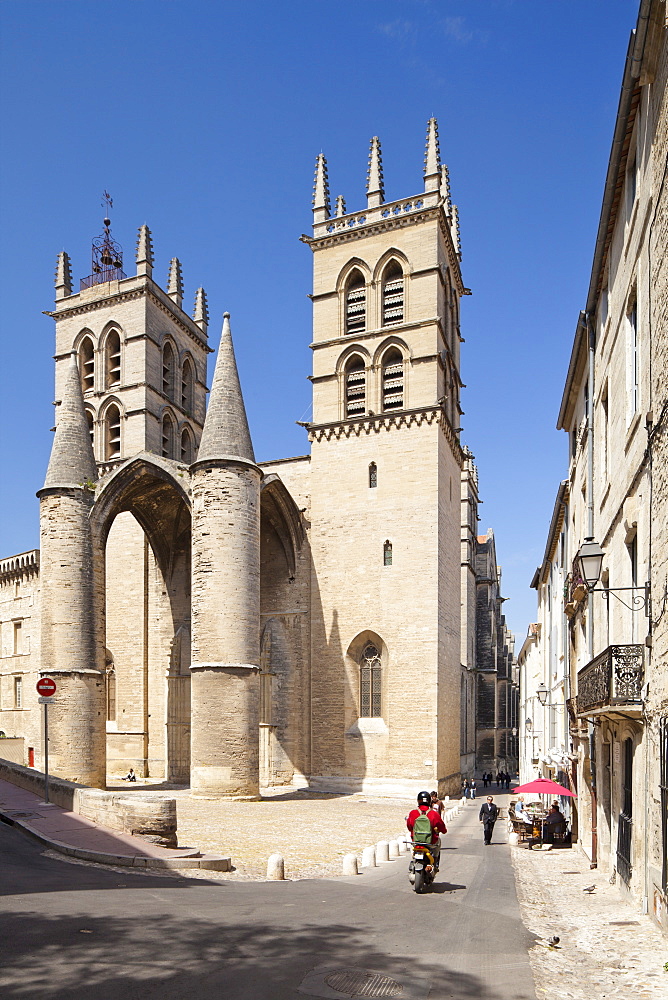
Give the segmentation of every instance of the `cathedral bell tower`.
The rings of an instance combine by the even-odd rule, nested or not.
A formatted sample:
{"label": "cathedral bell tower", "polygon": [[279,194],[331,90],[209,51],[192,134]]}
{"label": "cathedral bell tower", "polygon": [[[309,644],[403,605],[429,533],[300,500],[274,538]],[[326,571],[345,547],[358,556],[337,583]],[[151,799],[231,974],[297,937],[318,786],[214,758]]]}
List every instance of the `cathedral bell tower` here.
{"label": "cathedral bell tower", "polygon": [[[317,603],[313,605],[312,663],[318,663],[313,698],[313,776],[326,787],[343,775],[352,787],[377,787],[404,782],[412,795],[416,781],[450,794],[459,792],[460,480],[460,297],[469,293],[462,282],[457,208],[451,204],[447,167],[440,162],[437,121],[428,122],[423,191],[396,201],[385,201],[380,139],[371,139],[365,207],[351,213],[340,195],[331,213],[327,164],[322,153],[317,157],[313,205],[313,237],[302,237],[313,251],[313,420],[307,427],[312,445],[312,540]],[[345,706],[336,733],[328,720],[334,702]],[[416,697],[421,721],[416,726]]]}

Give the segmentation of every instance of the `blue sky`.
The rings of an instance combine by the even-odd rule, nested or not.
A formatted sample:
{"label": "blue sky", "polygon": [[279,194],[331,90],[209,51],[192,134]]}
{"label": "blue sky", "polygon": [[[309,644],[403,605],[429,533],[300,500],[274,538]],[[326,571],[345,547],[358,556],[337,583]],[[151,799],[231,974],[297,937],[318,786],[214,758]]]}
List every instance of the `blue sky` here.
{"label": "blue sky", "polygon": [[509,622],[520,644],[535,613],[535,594],[527,586],[542,557],[557,484],[567,472],[566,438],[555,425],[578,312],[584,305],[626,49],[637,15],[637,0],[365,0],[261,2],[120,0],[113,4],[76,0],[6,0],[0,5],[3,156],[0,160],[2,308],[0,386],[0,558],[39,545],[36,491],[42,484],[53,435],[53,327],[41,311],[52,307],[55,258],[62,248],[71,255],[75,282],[90,271],[90,240],[101,231],[101,193],[106,187],[114,197],[113,236],[124,246],[127,272],[132,274],[137,227],[146,221],[154,233],[157,280],[164,285],[170,257],[182,259],[187,308],[200,284],[208,291],[211,342],[216,347],[223,310],[231,311],[233,335],[258,460],[306,453],[305,432],[294,423],[310,415],[310,252],[297,238],[310,230],[314,157],[322,150],[328,158],[331,195],[344,194],[350,211],[364,207],[366,166],[370,136],[381,137],[387,200],[420,192],[426,121],[438,116],[442,159],[449,164],[453,199],[460,211],[464,282],[474,291],[462,307],[463,440],[477,457],[481,493],[481,532],[494,528]]}

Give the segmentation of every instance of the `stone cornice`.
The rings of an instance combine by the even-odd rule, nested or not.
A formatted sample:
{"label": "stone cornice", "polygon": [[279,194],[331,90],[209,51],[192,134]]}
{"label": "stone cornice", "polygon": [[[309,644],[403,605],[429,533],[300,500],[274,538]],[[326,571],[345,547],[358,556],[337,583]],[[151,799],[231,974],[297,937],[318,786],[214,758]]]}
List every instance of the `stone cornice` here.
{"label": "stone cornice", "polygon": [[413,330],[431,326],[437,326],[443,340],[442,320],[439,315],[421,320],[370,329],[351,334],[340,335],[321,341],[314,341],[308,346],[313,350],[338,344],[344,346],[369,339],[382,337],[386,339],[394,335],[405,340],[407,335]]}
{"label": "stone cornice", "polygon": [[[42,313],[58,321],[64,318],[69,318],[90,313],[107,307],[111,304],[117,304],[145,297],[151,300],[160,310],[166,314],[195,342],[208,353],[213,352],[202,332],[192,319],[175,305],[150,278],[145,277],[141,285],[123,290],[120,286],[126,282],[138,280],[134,277],[117,282],[117,290],[103,297],[82,301],[79,293],[69,297],[78,301],[66,306],[67,299],[59,300],[57,309],[53,311],[46,310]],[[181,314],[177,315],[176,308]]]}
{"label": "stone cornice", "polygon": [[19,553],[13,556],[0,560],[0,579],[5,580],[19,577],[26,573],[35,572],[39,571],[40,549],[34,549],[23,553]]}
{"label": "stone cornice", "polygon": [[461,468],[464,458],[464,453],[455,433],[441,406],[431,406],[372,415],[328,423],[308,425],[309,442],[346,438],[388,430],[392,428],[439,424],[449,443],[453,453]]}

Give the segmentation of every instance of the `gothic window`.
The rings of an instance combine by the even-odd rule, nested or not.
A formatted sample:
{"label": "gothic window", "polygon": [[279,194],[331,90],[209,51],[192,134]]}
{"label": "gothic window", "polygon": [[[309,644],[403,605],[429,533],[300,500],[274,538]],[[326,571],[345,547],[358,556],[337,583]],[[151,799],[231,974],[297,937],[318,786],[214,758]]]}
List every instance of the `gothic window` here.
{"label": "gothic window", "polygon": [[368,643],[364,648],[360,662],[360,717],[381,717],[381,685],[382,673],[380,651],[373,643]]}
{"label": "gothic window", "polygon": [[162,440],[161,451],[162,457],[174,459],[174,423],[169,413],[164,413],[162,420]]}
{"label": "gothic window", "polygon": [[398,349],[393,348],[384,355],[382,363],[382,405],[384,411],[402,409],[404,401],[404,375],[403,358]]}
{"label": "gothic window", "polygon": [[345,298],[345,333],[349,334],[364,331],[366,327],[366,290],[364,276],[359,270],[354,270],[351,274],[346,285]]}
{"label": "gothic window", "polygon": [[94,448],[94,416],[91,410],[87,409],[86,408],[85,412],[90,436],[91,444]]}
{"label": "gothic window", "polygon": [[193,388],[194,384],[193,369],[191,362],[187,358],[183,364],[181,384],[181,407],[184,412],[191,414],[193,409]]}
{"label": "gothic window", "polygon": [[366,380],[365,365],[362,358],[356,355],[347,362],[345,369],[345,417],[352,417],[364,415],[366,408]]}
{"label": "gothic window", "polygon": [[184,428],[181,434],[180,449],[180,458],[182,463],[189,465],[193,463],[193,443],[191,435],[188,429]]}
{"label": "gothic window", "polygon": [[169,342],[164,345],[162,357],[162,388],[163,394],[171,400],[174,400],[175,376],[175,369],[176,367],[174,350]]}
{"label": "gothic window", "polygon": [[384,271],[382,286],[382,322],[384,326],[404,322],[404,279],[402,269],[396,261],[392,261]]}
{"label": "gothic window", "polygon": [[116,678],[115,671],[113,668],[107,672],[106,678],[107,712],[107,721],[116,721]]}
{"label": "gothic window", "polygon": [[369,488],[377,488],[377,468],[376,463],[372,462],[369,466]]}
{"label": "gothic window", "polygon": [[383,547],[383,552],[384,566],[392,566],[392,543],[388,540],[386,540]]}
{"label": "gothic window", "polygon": [[121,376],[121,348],[120,337],[117,331],[112,331],[107,338],[105,346],[105,387],[108,388],[119,383]]}
{"label": "gothic window", "polygon": [[105,460],[111,460],[120,457],[121,451],[121,432],[120,411],[116,405],[110,405],[106,412],[105,419]]}
{"label": "gothic window", "polygon": [[79,367],[82,390],[84,393],[94,388],[94,346],[92,341],[89,337],[85,337],[82,341],[79,350]]}

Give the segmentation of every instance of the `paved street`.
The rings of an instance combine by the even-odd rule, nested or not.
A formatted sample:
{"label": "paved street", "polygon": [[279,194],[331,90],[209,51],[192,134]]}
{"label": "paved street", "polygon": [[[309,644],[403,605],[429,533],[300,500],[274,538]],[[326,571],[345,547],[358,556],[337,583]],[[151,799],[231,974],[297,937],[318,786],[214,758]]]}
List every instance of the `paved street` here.
{"label": "paved street", "polygon": [[110,1000],[182,999],[301,1000],[305,997],[401,996],[411,1000],[536,1000],[527,952],[533,939],[521,922],[505,833],[492,848],[483,848],[475,807],[457,818],[444,842],[441,873],[431,893],[415,896],[406,878],[406,857],[351,879],[317,879],[281,882],[217,881],[111,871],[44,856],[43,849],[14,830],[0,825],[0,882],[2,889],[2,938],[12,943],[0,977],[0,992],[4,1000],[29,997]]}

